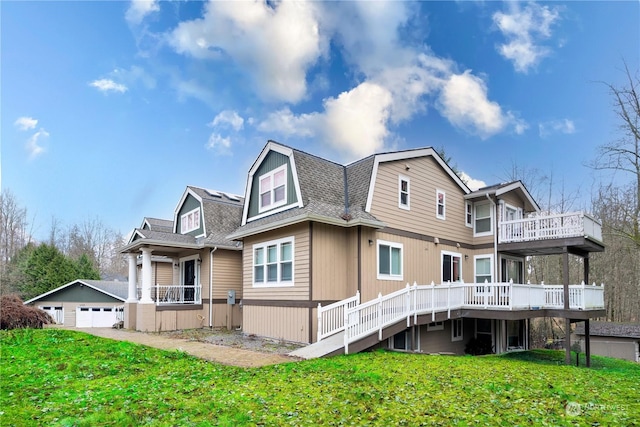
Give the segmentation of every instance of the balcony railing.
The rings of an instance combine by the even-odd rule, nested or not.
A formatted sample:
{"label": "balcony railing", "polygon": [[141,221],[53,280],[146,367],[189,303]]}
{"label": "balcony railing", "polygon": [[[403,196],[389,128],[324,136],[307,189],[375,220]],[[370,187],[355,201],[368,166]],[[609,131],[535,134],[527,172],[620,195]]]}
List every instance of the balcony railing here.
{"label": "balcony railing", "polygon": [[557,214],[550,215],[540,214],[531,215],[527,218],[499,222],[499,243],[521,242],[548,239],[554,239],[574,237],[589,237],[602,242],[602,237],[601,224],[591,216],[580,212],[573,213]]}
{"label": "balcony railing", "polygon": [[[151,299],[158,305],[181,304],[202,304],[201,293],[202,285],[156,285],[151,287]],[[140,299],[142,294],[142,289],[138,287],[138,299]]]}
{"label": "balcony railing", "polygon": [[[562,285],[541,285],[504,283],[449,283],[441,285],[413,285],[384,296],[380,294],[376,299],[351,307],[344,305],[344,321],[337,327],[344,332],[345,352],[349,353],[347,345],[377,332],[381,340],[384,327],[406,320],[408,327],[412,316],[416,322],[418,315],[431,315],[434,322],[436,313],[446,312],[449,319],[451,310],[467,309],[517,310],[560,309],[564,308],[564,290]],[[573,310],[604,309],[604,286],[591,286],[583,284],[569,286],[569,307]],[[325,329],[323,335],[328,336],[338,332]]]}

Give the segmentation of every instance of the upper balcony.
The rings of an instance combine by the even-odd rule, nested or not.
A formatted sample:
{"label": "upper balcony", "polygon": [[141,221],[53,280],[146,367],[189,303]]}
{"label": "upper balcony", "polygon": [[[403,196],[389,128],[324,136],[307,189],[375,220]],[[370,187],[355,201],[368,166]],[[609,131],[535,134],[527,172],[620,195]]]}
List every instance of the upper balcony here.
{"label": "upper balcony", "polygon": [[602,233],[601,224],[590,215],[580,212],[559,214],[531,214],[527,218],[505,221],[499,221],[498,228],[498,240],[499,250],[509,252],[519,253],[523,255],[535,255],[561,253],[564,247],[568,247],[574,252],[580,253],[599,252],[604,250],[604,245],[602,241]]}

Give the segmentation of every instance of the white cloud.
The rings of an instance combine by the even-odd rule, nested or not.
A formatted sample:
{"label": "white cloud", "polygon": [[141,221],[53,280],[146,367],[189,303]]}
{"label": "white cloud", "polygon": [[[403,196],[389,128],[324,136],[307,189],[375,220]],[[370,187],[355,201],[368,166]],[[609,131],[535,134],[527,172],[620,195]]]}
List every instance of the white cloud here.
{"label": "white cloud", "polygon": [[482,138],[486,138],[504,130],[509,123],[509,115],[504,114],[499,104],[488,100],[487,95],[487,88],[485,82],[479,77],[472,75],[468,69],[464,73],[451,75],[443,88],[439,98],[439,108],[442,114],[454,125],[470,133],[477,134]]}
{"label": "white cloud", "polygon": [[159,2],[156,0],[132,0],[128,9],[125,14],[125,19],[131,24],[135,25],[140,24],[145,17],[151,13],[156,12],[160,10]]}
{"label": "white cloud", "polygon": [[473,191],[486,187],[487,185],[484,181],[475,179],[470,177],[469,175],[464,172],[461,172],[460,175],[461,180],[466,183],[469,188]]}
{"label": "white cloud", "polygon": [[206,4],[203,18],[182,22],[169,36],[169,42],[178,53],[187,54],[196,58],[210,59],[230,57],[240,68],[249,74],[253,82],[254,90],[262,97],[269,100],[289,102],[297,102],[304,98],[307,89],[306,72],[323,53],[325,49],[316,17],[317,3],[302,1],[290,2],[286,1],[269,4],[262,2],[239,2],[211,1]]}
{"label": "white cloud", "polygon": [[516,71],[526,73],[538,64],[540,60],[550,53],[550,49],[540,44],[551,37],[551,26],[560,19],[560,7],[541,6],[532,2],[521,8],[520,2],[510,2],[508,12],[496,12],[493,16],[493,21],[506,39],[506,43],[502,44],[497,47],[499,53],[507,59],[513,62]]}
{"label": "white cloud", "polygon": [[217,154],[226,155],[231,155],[231,142],[230,138],[226,137],[226,138],[217,133],[212,133],[210,136],[206,146],[207,149],[215,151]]}
{"label": "white cloud", "polygon": [[140,82],[141,82],[144,87],[148,89],[154,89],[156,86],[156,82],[155,78],[145,71],[142,67],[133,64],[129,69],[119,68],[114,69],[109,75],[109,77],[116,81],[122,82],[122,85],[128,88]]}
{"label": "white cloud", "polygon": [[224,110],[217,115],[209,125],[209,126],[214,127],[230,127],[237,132],[238,131],[243,128],[244,120],[236,111],[228,110]]}
{"label": "white cloud", "polygon": [[555,120],[539,123],[538,127],[540,137],[545,138],[554,133],[568,134],[572,134],[576,132],[575,125],[573,121],[565,118],[560,120]]}
{"label": "white cloud", "polygon": [[389,132],[387,125],[390,118],[392,102],[392,95],[385,87],[369,82],[364,82],[353,89],[342,93],[336,98],[329,98],[324,101],[324,112],[295,115],[287,108],[271,114],[262,122],[258,126],[258,130],[265,132],[274,132],[287,136],[312,137],[319,137],[328,144],[351,159],[365,156],[382,149]]}
{"label": "white cloud", "polygon": [[42,154],[45,150],[41,144],[41,140],[49,138],[49,133],[42,128],[38,131],[28,139],[25,146],[30,158],[32,159]]}
{"label": "white cloud", "polygon": [[95,87],[100,91],[104,93],[113,92],[125,93],[128,89],[125,85],[118,83],[110,79],[99,79],[89,83],[89,85]]}
{"label": "white cloud", "polygon": [[26,117],[21,117],[17,119],[14,123],[15,126],[20,130],[24,131],[32,129],[34,129],[38,122],[38,120],[31,117],[27,117],[25,116]]}

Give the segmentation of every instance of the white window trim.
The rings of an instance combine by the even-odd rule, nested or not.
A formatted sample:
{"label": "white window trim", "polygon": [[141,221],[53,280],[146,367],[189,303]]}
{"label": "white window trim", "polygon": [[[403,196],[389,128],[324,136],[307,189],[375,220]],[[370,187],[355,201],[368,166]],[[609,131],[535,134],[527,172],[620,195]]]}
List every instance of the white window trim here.
{"label": "white window trim", "polygon": [[[470,228],[474,228],[474,223],[473,219],[474,215],[474,210],[472,202],[469,201],[465,201],[465,213],[464,211],[465,219],[465,225]],[[468,213],[468,209],[470,209],[470,218],[469,220]]]}
{"label": "white window trim", "polygon": [[[493,235],[494,223],[494,209],[492,209],[492,204],[488,201],[486,202],[478,203],[474,203],[473,210],[473,221],[474,237],[479,237]],[[490,229],[486,232],[482,232],[478,233],[476,230],[476,211],[478,206],[486,205],[484,204],[489,205],[489,209]]]}
{"label": "white window trim", "polygon": [[[403,175],[398,175],[398,208],[406,210],[410,210],[411,193],[411,189],[410,178]],[[403,180],[407,182],[407,192],[406,190],[407,198],[407,203],[405,204],[402,203],[402,184]]]}
{"label": "white window trim", "polygon": [[[462,262],[463,258],[461,253],[446,251],[442,250],[444,251],[441,251],[441,259],[440,264],[441,270],[440,279],[442,283],[445,283],[443,279],[444,267],[444,257],[445,255],[449,255],[453,257],[458,257],[460,260],[459,266],[460,270],[460,281],[463,281]],[[457,282],[451,282],[454,283],[459,283]]]}
{"label": "white window trim", "polygon": [[[190,232],[199,229],[201,224],[202,218],[202,214],[200,211],[200,207],[198,207],[186,213],[181,216],[181,234],[189,233]],[[193,226],[192,228],[188,229],[188,217],[195,214],[193,213],[198,212],[198,222],[197,226]],[[195,220],[193,224],[195,225]]]}
{"label": "white window trim", "polygon": [[[376,249],[376,271],[378,280],[385,280],[402,281],[403,279],[404,268],[403,256],[404,258],[403,244],[399,243],[382,240],[377,240]],[[388,274],[380,274],[380,246],[383,245],[388,246],[391,248],[400,248],[400,275]]]}
{"label": "white window trim", "polygon": [[[494,259],[493,254],[482,254],[480,255],[474,255],[474,259],[473,263],[474,271],[473,281],[476,282],[477,272],[477,259],[490,259],[490,280],[486,281],[489,283],[495,283],[494,272]],[[474,295],[492,295],[492,288],[490,287],[486,289],[482,286],[476,286],[474,290]]]}
{"label": "white window trim", "polygon": [[[285,287],[294,286],[295,278],[295,238],[293,236],[283,238],[259,243],[252,246],[252,286],[258,288],[264,288]],[[292,265],[291,280],[282,281],[280,275],[280,266],[281,262],[280,257],[280,248],[283,243],[291,243],[292,258],[291,261]],[[277,263],[278,267],[278,280],[274,282],[267,281],[267,250],[268,246],[272,246],[277,244],[277,249],[278,259]],[[264,282],[255,282],[255,253],[258,248],[262,248],[264,252]]]}
{"label": "white window trim", "polygon": [[438,321],[440,322],[432,322],[428,324],[427,325],[427,332],[437,331],[444,330],[444,322],[442,321]]}
{"label": "white window trim", "polygon": [[[406,334],[405,337],[405,349],[396,349],[394,345],[394,341],[395,335],[392,335],[388,340],[388,348],[396,350],[403,350],[408,351],[412,349],[407,346],[410,336],[410,331],[408,330],[402,331]],[[420,325],[416,331],[415,337],[416,341],[414,350],[420,352]]]}
{"label": "white window trim", "polygon": [[[436,218],[443,220],[447,219],[446,218],[446,193],[444,190],[436,189]],[[439,195],[442,194],[443,196],[443,213],[441,216],[438,212],[439,202]]]}
{"label": "white window trim", "polygon": [[[258,177],[258,198],[259,214],[287,204],[288,176],[287,163],[277,168]],[[278,202],[275,202],[275,188],[273,184],[273,178],[275,174],[284,170],[284,199]],[[261,182],[265,177],[269,177],[271,183],[270,196],[270,200],[273,202],[266,206],[262,206],[262,193]]]}
{"label": "white window trim", "polygon": [[[463,340],[464,332],[464,323],[462,318],[457,318],[459,319],[452,319],[451,328],[451,341],[454,342],[461,341]],[[460,324],[460,335],[458,336],[455,335],[455,326],[456,322]]]}

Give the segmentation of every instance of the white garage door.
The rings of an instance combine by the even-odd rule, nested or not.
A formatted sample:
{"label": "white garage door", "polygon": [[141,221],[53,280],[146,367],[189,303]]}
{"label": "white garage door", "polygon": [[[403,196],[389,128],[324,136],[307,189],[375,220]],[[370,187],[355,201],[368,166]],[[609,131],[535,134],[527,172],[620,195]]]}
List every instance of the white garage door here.
{"label": "white garage door", "polygon": [[76,327],[110,327],[117,322],[115,307],[77,307],[76,314]]}
{"label": "white garage door", "polygon": [[39,308],[51,315],[54,320],[55,320],[56,324],[63,324],[64,320],[64,316],[63,307],[59,306],[40,306],[37,308]]}

